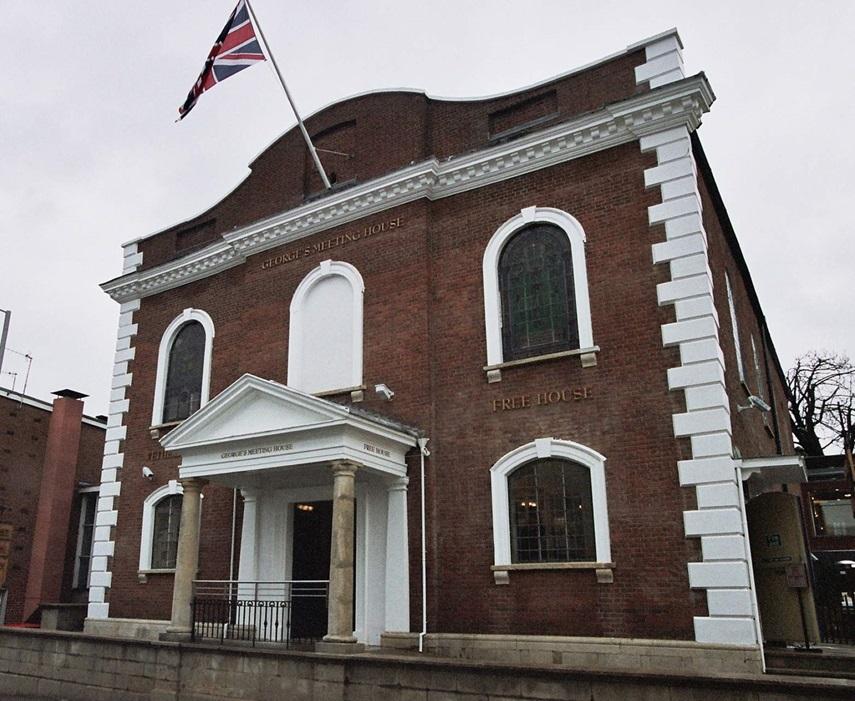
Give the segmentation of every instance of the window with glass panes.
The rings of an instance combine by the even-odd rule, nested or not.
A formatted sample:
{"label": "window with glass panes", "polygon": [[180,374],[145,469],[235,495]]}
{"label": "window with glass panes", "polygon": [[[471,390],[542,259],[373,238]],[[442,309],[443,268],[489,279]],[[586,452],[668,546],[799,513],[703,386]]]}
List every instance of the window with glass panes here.
{"label": "window with glass panes", "polygon": [[579,343],[575,299],[571,247],[566,233],[559,228],[549,224],[536,224],[525,228],[511,238],[505,246],[499,260],[499,281],[502,310],[503,357],[506,361],[578,348]]}
{"label": "window with glass panes", "polygon": [[595,561],[596,557],[591,481],[589,468],[569,461],[557,459],[536,460],[515,470],[508,478],[509,509],[511,524],[511,560],[516,563]]}
{"label": "window with glass panes", "polygon": [[80,515],[76,556],[76,562],[73,587],[77,589],[84,589],[88,587],[88,578],[90,567],[98,492],[85,492],[81,494]]}
{"label": "window with glass panes", "polygon": [[152,540],[151,569],[174,569],[176,564],[180,519],[182,499],[182,495],[176,494],[166,497],[158,502],[154,509],[154,524]]}
{"label": "window with glass panes", "polygon": [[191,321],[184,325],[175,336],[169,354],[162,421],[166,423],[183,420],[199,408],[201,400],[205,346],[205,332],[202,324],[196,321]]}

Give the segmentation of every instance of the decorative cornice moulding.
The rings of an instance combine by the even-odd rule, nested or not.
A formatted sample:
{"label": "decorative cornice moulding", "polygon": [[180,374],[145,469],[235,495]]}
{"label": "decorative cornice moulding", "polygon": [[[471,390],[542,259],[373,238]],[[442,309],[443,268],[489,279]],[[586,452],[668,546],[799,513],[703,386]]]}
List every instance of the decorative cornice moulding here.
{"label": "decorative cornice moulding", "polygon": [[431,159],[225,234],[222,240],[188,256],[147,270],[132,272],[102,284],[101,288],[116,301],[123,302],[156,294],[214,274],[240,264],[249,256],[364,217],[422,198],[434,200],[488,185],[633,141],[650,134],[679,126],[695,130],[716,97],[702,73],[604,107],[598,111],[491,148],[442,161]]}

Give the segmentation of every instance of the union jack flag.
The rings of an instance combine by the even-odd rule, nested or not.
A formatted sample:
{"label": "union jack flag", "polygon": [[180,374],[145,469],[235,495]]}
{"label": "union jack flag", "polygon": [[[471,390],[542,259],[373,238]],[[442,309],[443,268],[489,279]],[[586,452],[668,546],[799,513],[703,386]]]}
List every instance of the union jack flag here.
{"label": "union jack flag", "polygon": [[254,31],[247,6],[246,0],[239,0],[209,54],[202,71],[190,91],[185,102],[179,109],[179,120],[183,119],[195,105],[200,95],[218,83],[257,62],[266,60]]}

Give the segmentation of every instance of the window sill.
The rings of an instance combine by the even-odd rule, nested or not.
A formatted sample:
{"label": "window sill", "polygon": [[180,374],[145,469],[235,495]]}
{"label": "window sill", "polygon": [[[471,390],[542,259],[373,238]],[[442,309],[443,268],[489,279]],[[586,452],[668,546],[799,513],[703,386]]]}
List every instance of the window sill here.
{"label": "window sill", "polygon": [[158,439],[182,423],[182,421],[174,421],[151,426],[149,428],[150,435],[154,439]]}
{"label": "window sill", "polygon": [[506,369],[574,356],[579,356],[582,368],[597,366],[597,360],[596,354],[600,351],[599,346],[595,346],[590,347],[552,353],[490,365],[484,366],[483,369],[487,374],[487,378],[489,383],[497,382],[501,381],[501,370]]}
{"label": "window sill", "polygon": [[313,396],[321,398],[325,398],[339,395],[350,394],[351,401],[355,403],[360,402],[364,400],[364,395],[365,385],[356,386],[330,390],[314,393]]}
{"label": "window sill", "polygon": [[613,583],[614,579],[612,570],[616,567],[614,562],[546,562],[542,563],[521,563],[498,565],[491,566],[496,584],[509,584],[509,572],[514,571],[578,570],[595,570],[598,583]]}
{"label": "window sill", "polygon": [[138,579],[139,583],[147,583],[148,576],[157,575],[174,575],[176,570],[174,568],[170,569],[150,569],[138,570]]}

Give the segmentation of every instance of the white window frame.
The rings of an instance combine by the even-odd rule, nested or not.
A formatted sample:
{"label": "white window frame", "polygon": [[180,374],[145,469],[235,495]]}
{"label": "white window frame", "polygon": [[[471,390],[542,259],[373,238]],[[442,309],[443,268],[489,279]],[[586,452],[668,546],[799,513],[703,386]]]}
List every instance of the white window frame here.
{"label": "white window frame", "polygon": [[325,260],[306,275],[295,290],[290,307],[287,380],[286,384],[290,387],[302,390],[304,386],[304,363],[312,361],[303,357],[304,308],[307,295],[316,284],[329,277],[337,275],[342,277],[351,285],[353,302],[352,315],[352,333],[353,345],[349,387],[330,388],[321,393],[359,389],[362,385],[363,377],[363,305],[365,285],[362,276],[353,265],[342,261]]}
{"label": "white window frame", "polygon": [[555,208],[532,206],[524,209],[500,226],[492,236],[484,252],[482,268],[483,278],[487,353],[487,366],[501,365],[504,361],[502,338],[502,314],[498,268],[501,254],[507,241],[521,229],[535,223],[545,223],[554,225],[564,231],[570,243],[571,249],[577,323],[579,340],[579,351],[594,348],[585,252],[586,235],[580,223],[571,214]]}
{"label": "white window frame", "polygon": [[[568,460],[590,469],[596,560],[596,564],[611,563],[610,539],[605,479],[605,457],[592,449],[574,442],[552,438],[539,438],[504,455],[491,467],[491,485],[494,552],[494,565],[498,567],[514,567],[511,558],[511,536],[509,504],[508,477],[517,469],[535,460],[554,458]],[[554,566],[561,563],[542,563],[545,567]]]}
{"label": "white window frame", "polygon": [[209,399],[213,341],[215,333],[214,325],[210,316],[202,310],[191,308],[187,308],[168,325],[161,338],[158,355],[153,406],[152,426],[160,426],[163,422],[163,411],[170,352],[176,337],[183,326],[188,322],[197,321],[202,325],[205,333],[205,343],[203,363],[200,408],[206,404]]}
{"label": "white window frame", "polygon": [[[84,589],[88,589],[88,573],[86,583],[82,584],[78,581],[80,574],[80,561],[83,554],[83,539],[86,513],[85,507],[86,495],[93,494],[95,502],[95,513],[97,516],[97,508],[98,496],[100,489],[99,485],[78,489],[78,495],[80,495],[80,510],[73,572],[72,583],[72,589],[77,590]],[[89,559],[89,574],[91,574],[91,563],[95,543],[94,532],[94,520],[92,525],[93,531],[88,555]]]}
{"label": "white window frame", "polygon": [[168,483],[156,489],[147,496],[143,503],[141,538],[140,542],[139,573],[160,572],[175,572],[174,568],[160,569],[153,569],[151,565],[154,527],[155,508],[162,499],[177,494],[183,495],[183,488],[178,480],[170,480]]}
{"label": "white window frame", "polygon": [[741,383],[746,384],[744,366],[742,355],[734,298],[729,274],[725,270],[725,279],[728,304],[732,327],[732,331],[737,365],[738,377]]}

